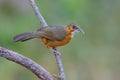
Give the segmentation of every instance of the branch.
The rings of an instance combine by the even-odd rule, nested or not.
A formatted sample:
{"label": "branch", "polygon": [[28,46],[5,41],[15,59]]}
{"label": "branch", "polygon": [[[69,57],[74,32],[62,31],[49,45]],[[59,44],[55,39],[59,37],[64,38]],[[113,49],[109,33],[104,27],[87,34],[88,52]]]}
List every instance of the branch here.
{"label": "branch", "polygon": [[[39,78],[43,80],[53,80],[54,79],[52,75],[46,70],[41,66],[36,63],[30,59],[19,54],[19,53],[11,51],[11,50],[6,49],[2,47],[0,47],[0,56],[5,58],[9,60],[17,63],[25,67],[31,71]],[[61,80],[65,80],[65,76],[64,71],[62,64],[61,54],[55,47],[52,52],[54,53],[58,67],[59,71],[59,76],[60,74],[59,79]],[[42,25],[42,27],[48,26],[46,22],[42,16],[37,6],[38,5],[36,5],[34,0],[29,0],[29,2],[30,2],[33,9],[40,22]]]}
{"label": "branch", "polygon": [[62,59],[61,54],[56,48],[52,48],[55,50],[51,52],[53,52],[54,53],[56,61],[57,61],[57,63],[59,71],[59,76],[60,80],[66,80],[65,77],[64,69],[62,63]]}
{"label": "branch", "polygon": [[35,13],[39,20],[42,25],[42,27],[48,26],[46,22],[42,16],[39,9],[38,8],[34,0],[29,0],[30,3]]}
{"label": "branch", "polygon": [[[59,71],[59,75],[61,76],[59,76],[60,80],[65,80],[65,76],[64,69],[62,63],[61,53],[55,48],[52,50],[52,53],[54,53],[58,67]],[[42,27],[47,26],[48,26],[46,22],[42,16],[37,6],[38,5],[36,5],[34,0],[29,0],[29,2],[30,2],[33,9],[37,17],[38,17],[40,22],[41,22],[42,26]]]}
{"label": "branch", "polygon": [[25,67],[31,71],[39,78],[43,80],[54,80],[52,75],[46,70],[41,66],[37,64],[37,63],[26,57],[25,57],[22,55],[16,52],[14,52],[10,50],[6,49],[2,47],[0,47],[0,56],[5,58],[9,60],[17,63]]}

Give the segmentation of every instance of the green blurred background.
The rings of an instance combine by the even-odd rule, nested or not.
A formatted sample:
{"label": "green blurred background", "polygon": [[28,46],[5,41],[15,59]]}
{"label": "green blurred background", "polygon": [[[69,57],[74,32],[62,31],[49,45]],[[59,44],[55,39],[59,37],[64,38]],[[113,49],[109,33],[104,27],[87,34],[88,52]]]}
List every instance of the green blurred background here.
{"label": "green blurred background", "polygon": [[[64,67],[67,79],[68,80],[120,80],[120,0],[36,0],[36,2],[40,9],[42,14],[49,25],[65,25],[70,23],[74,23],[81,26],[84,30],[85,32],[85,36],[81,33],[76,35],[71,42],[67,45],[59,48],[62,54],[63,62]],[[17,43],[13,42],[12,38],[17,34],[29,31],[31,31],[35,30],[41,26],[38,19],[34,13],[28,1],[29,0],[0,0],[0,46],[7,48],[20,53],[32,59],[44,67],[49,71],[52,73],[57,74],[58,72],[57,67],[54,56],[51,53],[45,46],[36,39],[32,40],[22,43]],[[31,72],[17,64],[9,61],[1,57],[0,60],[0,80],[39,80],[36,76],[31,73]]]}

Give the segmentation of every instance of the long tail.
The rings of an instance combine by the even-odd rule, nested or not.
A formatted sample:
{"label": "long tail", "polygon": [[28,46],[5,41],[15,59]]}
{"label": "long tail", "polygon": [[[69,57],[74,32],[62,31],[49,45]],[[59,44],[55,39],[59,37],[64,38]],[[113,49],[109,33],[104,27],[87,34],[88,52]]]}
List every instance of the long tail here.
{"label": "long tail", "polygon": [[32,39],[36,37],[33,32],[25,32],[27,33],[23,33],[15,36],[13,39],[15,42],[22,42]]}

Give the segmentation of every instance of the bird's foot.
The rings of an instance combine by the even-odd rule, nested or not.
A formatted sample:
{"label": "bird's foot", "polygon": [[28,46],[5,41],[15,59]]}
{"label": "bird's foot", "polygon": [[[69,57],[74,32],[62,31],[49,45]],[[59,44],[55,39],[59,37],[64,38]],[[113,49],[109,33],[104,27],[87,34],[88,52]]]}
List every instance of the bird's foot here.
{"label": "bird's foot", "polygon": [[57,48],[54,47],[49,49],[56,55],[61,55],[59,51],[58,52]]}

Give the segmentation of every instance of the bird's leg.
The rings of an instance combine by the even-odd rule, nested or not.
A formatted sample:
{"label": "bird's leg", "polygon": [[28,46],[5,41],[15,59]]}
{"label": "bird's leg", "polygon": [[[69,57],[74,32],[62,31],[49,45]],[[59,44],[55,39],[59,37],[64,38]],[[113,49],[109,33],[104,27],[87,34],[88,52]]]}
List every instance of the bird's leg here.
{"label": "bird's leg", "polygon": [[57,50],[57,48],[55,47],[51,47],[55,50]]}
{"label": "bird's leg", "polygon": [[56,47],[53,47],[54,52],[55,50],[54,54],[62,56],[61,55],[61,54]]}
{"label": "bird's leg", "polygon": [[61,55],[61,54],[56,47],[53,47],[49,49],[56,55]]}

